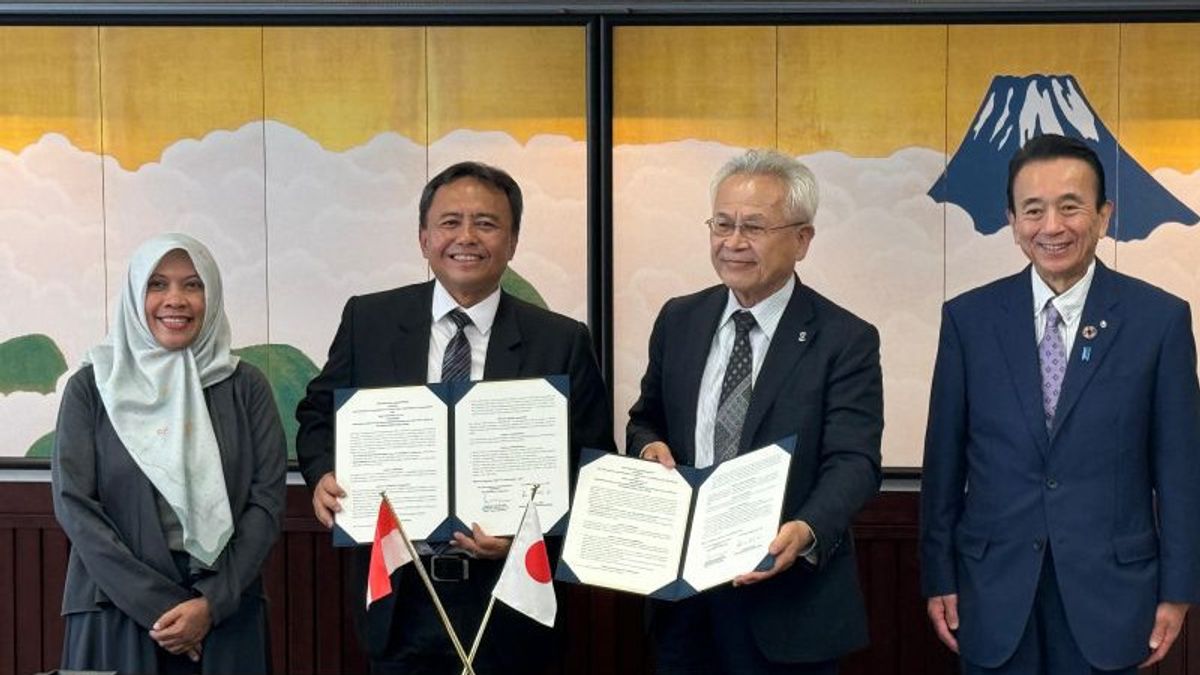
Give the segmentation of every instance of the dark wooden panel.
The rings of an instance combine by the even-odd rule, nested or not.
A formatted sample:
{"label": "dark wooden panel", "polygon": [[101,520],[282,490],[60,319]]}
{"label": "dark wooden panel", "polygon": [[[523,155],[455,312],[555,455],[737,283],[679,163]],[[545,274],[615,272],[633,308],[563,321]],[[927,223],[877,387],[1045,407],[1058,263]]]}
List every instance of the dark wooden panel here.
{"label": "dark wooden panel", "polygon": [[7,518],[23,516],[36,516],[35,522],[46,522],[47,517],[53,523],[53,507],[49,483],[39,482],[16,482],[14,483],[0,483],[0,518]]}
{"label": "dark wooden panel", "polygon": [[327,537],[312,535],[315,539],[315,569],[319,571],[318,580],[314,589],[314,628],[316,653],[315,668],[318,673],[334,672],[340,668],[342,653],[347,646],[354,644],[355,637],[353,633],[343,636],[340,615],[345,605],[343,601],[343,578],[340,551],[327,544]]}
{"label": "dark wooden panel", "polygon": [[15,532],[11,529],[0,529],[0,673],[16,673],[16,607],[14,558],[15,554]]}
{"label": "dark wooden panel", "polygon": [[[287,560],[286,567],[288,578],[287,625],[287,652],[288,672],[298,675],[308,675],[314,672],[315,649],[313,643],[314,634],[313,623],[315,578],[313,549],[315,536],[306,532],[285,534],[285,541]],[[293,586],[304,592],[292,592]]]}
{"label": "dark wooden panel", "polygon": [[[613,592],[579,587],[567,588],[567,592],[576,600],[587,609],[585,622],[572,623],[572,632],[568,637],[568,653],[573,660],[582,655],[590,673],[617,672],[617,651],[598,649],[597,641],[604,639],[605,634],[612,635],[618,626],[620,619],[617,614],[618,593]],[[570,659],[565,663],[563,672],[567,672],[571,663],[581,663]],[[582,631],[578,630],[583,626],[588,626],[592,630]]]}
{"label": "dark wooden panel", "polygon": [[[887,610],[895,645],[890,655],[895,661],[894,671],[903,675],[910,673],[920,673],[924,675],[950,675],[959,671],[956,656],[942,645],[930,626],[925,609],[925,599],[921,596],[920,585],[918,548],[914,530],[910,538],[893,541],[895,554],[896,575],[894,584],[895,594]],[[879,649],[879,645],[873,643],[870,650]]]}
{"label": "dark wooden panel", "polygon": [[[287,643],[286,633],[287,623],[287,586],[286,559],[284,546],[276,544],[264,564],[263,575],[264,590],[268,600],[271,644],[271,657],[274,673],[286,673],[287,655],[286,647]],[[336,668],[329,672],[336,672]]]}
{"label": "dark wooden panel", "polygon": [[896,547],[893,542],[886,540],[859,540],[856,544],[856,552],[860,575],[860,580],[868,611],[868,624],[871,643],[869,648],[858,652],[844,659],[842,670],[847,675],[894,675],[896,671],[894,615],[896,575]]}
{"label": "dark wooden panel", "polygon": [[603,589],[568,584],[563,586],[564,606],[560,609],[569,623],[563,655],[556,667],[548,669],[548,673],[568,675],[604,675],[610,673],[649,673],[652,660],[643,615],[644,599],[640,596]]}
{"label": "dark wooden panel", "polygon": [[[642,597],[625,594],[604,592],[613,598],[615,618],[617,622],[616,635],[618,654],[618,673],[638,672],[638,665],[652,662],[653,651],[651,643],[646,634],[644,616],[645,601]],[[597,649],[604,649],[603,635],[598,635],[595,641]]]}
{"label": "dark wooden panel", "polygon": [[591,648],[592,628],[605,625],[606,618],[599,621],[593,621],[591,614],[593,607],[585,589],[564,587],[559,594],[559,615],[565,622],[568,629],[566,644],[559,659],[548,672],[563,672],[567,664],[576,663],[582,666],[576,670],[582,675],[591,675],[593,666],[587,658]]}
{"label": "dark wooden panel", "polygon": [[64,533],[57,529],[47,529],[42,531],[42,556],[44,571],[43,582],[43,614],[42,618],[43,644],[42,659],[47,668],[59,665],[62,651],[63,620],[61,614],[61,608],[69,551],[69,543]]}
{"label": "dark wooden panel", "polygon": [[880,675],[899,674],[897,661],[899,652],[898,635],[896,628],[899,583],[898,574],[898,544],[894,540],[862,540],[868,549],[867,563],[868,575],[871,581],[871,592],[866,598],[869,619],[871,643],[867,653],[871,655],[872,672]]}
{"label": "dark wooden panel", "polygon": [[[841,667],[843,675],[872,675],[870,669],[870,648],[853,653],[842,660]],[[865,598],[870,598],[872,593],[871,582],[868,566],[868,558],[862,554],[862,550],[868,544],[856,538],[856,559],[861,586]]]}
{"label": "dark wooden panel", "polygon": [[[328,532],[313,519],[307,490],[295,485],[289,489],[283,535],[264,565],[264,582],[270,605],[272,655],[276,673],[363,673],[368,669],[352,628],[347,595],[361,592],[345,587],[350,551],[331,547]],[[911,492],[890,492],[878,496],[857,519],[854,530],[860,574],[868,610],[872,642],[869,648],[844,659],[843,675],[950,675],[958,671],[956,657],[938,641],[928,623],[920,591],[917,534],[918,496]],[[56,667],[61,644],[61,592],[69,545],[54,521],[49,486],[43,483],[0,484],[0,675],[31,672]],[[562,657],[546,675],[638,675],[652,673],[649,643],[645,635],[641,597],[571,585],[564,589],[563,615],[571,628]],[[1160,667],[1147,669],[1143,675],[1200,675],[1200,630],[1190,630],[1190,619],[1169,657]]]}
{"label": "dark wooden panel", "polygon": [[923,628],[926,623],[925,613],[919,609],[925,604],[919,590],[916,541],[902,541],[895,545],[897,570],[896,591],[896,604],[892,609],[891,616],[895,626],[897,649],[895,656],[896,670],[900,673],[931,673],[923,659]]}
{"label": "dark wooden panel", "polygon": [[42,590],[41,530],[32,528],[20,528],[15,531],[15,559],[14,570],[16,606],[19,623],[19,636],[16,642],[15,673],[31,673],[43,670],[42,653],[42,625],[41,618],[44,610]]}
{"label": "dark wooden panel", "polygon": [[[341,615],[341,633],[343,637],[342,673],[367,673],[369,668],[365,653],[359,649],[351,612],[342,610]],[[362,592],[355,589],[350,589],[349,577],[351,570],[351,552],[347,549],[339,550],[340,569],[336,578],[341,580],[343,597],[347,597],[352,593],[356,595]],[[346,608],[344,599],[340,607]]]}

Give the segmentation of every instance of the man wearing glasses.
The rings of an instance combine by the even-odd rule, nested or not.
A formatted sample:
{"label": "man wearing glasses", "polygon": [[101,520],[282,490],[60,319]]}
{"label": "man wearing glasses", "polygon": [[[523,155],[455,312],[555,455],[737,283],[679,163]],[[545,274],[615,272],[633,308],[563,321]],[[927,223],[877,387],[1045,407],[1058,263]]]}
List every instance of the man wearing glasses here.
{"label": "man wearing glasses", "polygon": [[678,603],[658,603],[651,608],[658,673],[835,674],[839,657],[867,644],[867,626],[849,528],[854,515],[876,493],[880,480],[880,442],[883,423],[879,338],[876,329],[799,282],[795,272],[816,233],[812,223],[819,195],[815,178],[801,162],[774,151],[752,150],[726,163],[713,179],[713,216],[708,221],[712,263],[723,284],[666,302],[657,318],[650,341],[648,366],[627,429],[627,452],[673,467],[676,463],[704,468],[789,436],[798,437],[784,504],[784,521],[770,547],[775,566],[765,572],[747,572],[728,585]]}

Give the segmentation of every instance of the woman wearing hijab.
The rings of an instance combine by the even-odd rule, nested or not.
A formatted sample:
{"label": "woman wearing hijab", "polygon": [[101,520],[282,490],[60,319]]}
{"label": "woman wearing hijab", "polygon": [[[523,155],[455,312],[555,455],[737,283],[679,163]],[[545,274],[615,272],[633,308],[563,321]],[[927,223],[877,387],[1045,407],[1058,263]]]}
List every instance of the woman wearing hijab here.
{"label": "woman wearing hijab", "polygon": [[56,517],[72,542],[63,599],[65,627],[62,668],[130,673],[249,673],[269,671],[267,613],[259,570],[278,536],[285,497],[286,443],[270,387],[262,373],[230,353],[230,327],[224,312],[220,273],[208,249],[191,237],[171,233],[148,240],[134,253],[106,341],[90,350],[82,368],[68,380],[61,403],[52,458],[52,480]]}

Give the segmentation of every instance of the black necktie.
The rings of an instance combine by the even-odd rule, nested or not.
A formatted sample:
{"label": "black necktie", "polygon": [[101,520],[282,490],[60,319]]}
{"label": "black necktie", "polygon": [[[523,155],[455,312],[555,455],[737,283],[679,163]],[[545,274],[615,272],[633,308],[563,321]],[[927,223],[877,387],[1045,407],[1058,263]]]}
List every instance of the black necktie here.
{"label": "black necktie", "polygon": [[714,465],[737,456],[741,434],[752,393],[752,352],[749,335],[756,322],[750,311],[740,310],[732,315],[736,332],[734,343],[725,372],[714,427],[713,447]]}
{"label": "black necktie", "polygon": [[460,309],[456,308],[447,314],[457,327],[457,331],[448,344],[443,357],[441,382],[469,381],[471,372],[471,348],[464,331],[465,327],[472,323],[470,317]]}

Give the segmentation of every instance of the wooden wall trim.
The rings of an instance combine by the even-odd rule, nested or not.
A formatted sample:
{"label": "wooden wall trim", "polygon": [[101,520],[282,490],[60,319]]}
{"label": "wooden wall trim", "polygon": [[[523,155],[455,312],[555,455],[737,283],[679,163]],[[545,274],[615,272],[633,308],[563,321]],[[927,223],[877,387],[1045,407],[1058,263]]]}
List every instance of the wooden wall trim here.
{"label": "wooden wall trim", "polygon": [[[309,493],[302,485],[289,485],[283,535],[265,564],[264,581],[270,602],[272,651],[275,673],[366,673],[366,662],[357,645],[346,606],[347,551],[330,547],[327,532],[312,518]],[[917,552],[918,492],[898,491],[880,493],[858,517],[854,529],[859,571],[869,612],[871,646],[843,660],[842,675],[950,675],[958,672],[956,658],[939,643],[929,627],[919,589],[919,562]],[[49,485],[43,482],[0,482],[0,675],[55,669],[61,649],[62,622],[59,614],[69,543],[54,520]],[[587,627],[572,632],[561,660],[548,669],[546,675],[638,675],[652,672],[649,646],[641,628],[642,598],[583,586],[569,586],[564,607],[571,625]],[[1200,675],[1200,629],[1190,630],[1190,622],[1166,662],[1144,672],[1148,675]]]}

